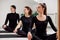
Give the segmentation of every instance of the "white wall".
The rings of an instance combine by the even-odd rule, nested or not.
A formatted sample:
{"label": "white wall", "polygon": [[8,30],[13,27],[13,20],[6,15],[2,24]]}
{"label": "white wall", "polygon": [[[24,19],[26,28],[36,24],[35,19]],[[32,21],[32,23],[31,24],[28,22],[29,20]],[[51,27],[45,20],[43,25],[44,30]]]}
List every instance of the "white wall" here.
{"label": "white wall", "polygon": [[[51,16],[53,22],[56,27],[57,27],[58,23],[57,25],[58,20],[57,22],[57,16],[55,15],[59,15],[56,13],[58,13],[57,9],[58,11],[58,1],[56,0],[35,0],[36,4],[32,4],[32,7],[35,12],[36,10],[37,4],[40,3],[46,3],[47,7],[47,13],[50,17]],[[49,25],[48,24],[48,26],[49,26]]]}
{"label": "white wall", "polygon": [[[32,0],[0,0],[0,27],[4,24],[7,13],[9,13],[10,12],[9,7],[10,9],[10,5],[16,5],[17,7],[17,13],[21,14],[23,11],[24,6],[28,5],[33,9],[31,10],[36,11],[36,6],[38,3]],[[51,13],[49,14],[54,13],[52,14],[56,13],[57,13],[57,0],[43,0],[40,2],[45,2],[47,5],[48,13]],[[52,17],[54,24],[56,20],[55,21],[55,16],[52,16]],[[38,0],[39,2],[41,1],[39,0]]]}
{"label": "white wall", "polygon": [[46,12],[51,13],[56,13],[58,9],[57,7],[58,5],[58,0],[35,0],[36,2],[41,3],[46,3],[47,7],[47,8],[48,11]]}
{"label": "white wall", "polygon": [[21,14],[24,8],[24,6],[29,5],[30,6],[29,2],[28,2],[25,0],[0,0],[0,27],[4,24],[7,13],[11,12],[10,11],[10,5],[16,5],[17,7],[17,13]]}

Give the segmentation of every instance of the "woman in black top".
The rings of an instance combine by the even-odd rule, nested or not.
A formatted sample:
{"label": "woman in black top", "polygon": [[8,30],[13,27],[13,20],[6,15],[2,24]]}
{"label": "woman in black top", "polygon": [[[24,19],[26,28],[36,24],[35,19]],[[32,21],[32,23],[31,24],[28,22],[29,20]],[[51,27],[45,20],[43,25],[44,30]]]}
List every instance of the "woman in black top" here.
{"label": "woman in black top", "polygon": [[[54,25],[50,16],[47,16],[46,11],[46,7],[45,3],[40,3],[37,8],[37,11],[38,15],[33,18],[33,20],[35,24],[36,28],[36,32],[34,36],[34,34],[31,35],[31,33],[27,35],[29,35],[29,37],[27,38],[31,38],[33,36],[32,40],[56,40],[56,34],[55,34],[48,36],[47,35],[46,29],[47,27],[48,21],[50,24],[52,29],[56,32],[57,32],[57,30]],[[28,39],[30,40],[32,39]]]}
{"label": "woman in black top", "polygon": [[[24,16],[21,17],[20,21],[14,31],[15,32],[17,32],[17,34],[23,36],[23,37],[27,37],[27,33],[31,33],[30,32],[32,28],[32,25],[30,24],[33,24],[32,21],[33,16],[30,15],[32,15],[32,11],[30,7],[26,6],[25,5],[24,12]],[[22,30],[18,29],[23,25]],[[31,29],[30,30],[30,28],[31,28]]]}
{"label": "woman in black top", "polygon": [[[6,31],[10,32],[14,32],[13,31],[15,28],[17,24],[17,21],[19,21],[19,14],[16,13],[16,6],[15,5],[11,5],[11,9],[10,7],[11,13],[8,13],[4,24],[3,27]],[[7,22],[9,21],[9,26],[7,26]]]}

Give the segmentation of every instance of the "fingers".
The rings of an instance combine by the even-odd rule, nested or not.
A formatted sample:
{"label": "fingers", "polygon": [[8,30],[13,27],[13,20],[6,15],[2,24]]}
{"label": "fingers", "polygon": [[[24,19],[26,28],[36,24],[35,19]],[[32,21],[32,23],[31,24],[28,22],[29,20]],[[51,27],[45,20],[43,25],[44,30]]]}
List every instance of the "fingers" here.
{"label": "fingers", "polygon": [[16,30],[12,31],[15,33],[18,31]]}
{"label": "fingers", "polygon": [[28,38],[28,40],[31,40],[32,39],[32,35],[29,31],[27,36]]}
{"label": "fingers", "polygon": [[28,38],[28,40],[31,40],[33,38]]}
{"label": "fingers", "polygon": [[31,40],[33,38],[30,36],[28,36],[28,40]]}

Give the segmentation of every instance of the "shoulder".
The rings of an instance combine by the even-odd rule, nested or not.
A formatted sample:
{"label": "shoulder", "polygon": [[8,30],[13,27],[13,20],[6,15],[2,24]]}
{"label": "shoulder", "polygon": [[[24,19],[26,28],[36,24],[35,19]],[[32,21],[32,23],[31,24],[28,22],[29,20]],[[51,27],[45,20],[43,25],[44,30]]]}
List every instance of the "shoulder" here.
{"label": "shoulder", "polygon": [[12,14],[10,13],[8,13],[7,16]]}
{"label": "shoulder", "polygon": [[36,16],[35,17],[34,15],[33,20],[36,20]]}
{"label": "shoulder", "polygon": [[19,13],[15,13],[18,15],[19,15]]}
{"label": "shoulder", "polygon": [[26,17],[22,16],[21,15],[20,20],[24,20],[24,18]]}
{"label": "shoulder", "polygon": [[32,18],[34,18],[34,16],[29,16]]}
{"label": "shoulder", "polygon": [[49,16],[47,16],[47,18],[52,18]]}
{"label": "shoulder", "polygon": [[16,15],[19,15],[19,13],[16,13]]}
{"label": "shoulder", "polygon": [[33,20],[34,24],[36,21],[36,16],[34,16],[32,20]]}
{"label": "shoulder", "polygon": [[21,18],[24,18],[26,16],[21,16]]}
{"label": "shoulder", "polygon": [[46,19],[51,20],[51,17],[49,16],[46,17],[48,18]]}

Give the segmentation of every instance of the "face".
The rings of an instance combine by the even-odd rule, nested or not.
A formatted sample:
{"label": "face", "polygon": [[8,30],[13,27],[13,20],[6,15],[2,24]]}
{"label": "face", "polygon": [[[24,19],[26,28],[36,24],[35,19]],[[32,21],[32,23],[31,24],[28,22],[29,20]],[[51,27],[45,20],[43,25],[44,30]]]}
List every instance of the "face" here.
{"label": "face", "polygon": [[44,9],[41,5],[38,5],[37,9],[38,13],[42,13]]}
{"label": "face", "polygon": [[26,15],[29,11],[27,8],[24,8],[24,12]]}
{"label": "face", "polygon": [[17,12],[15,11],[17,10],[12,7],[10,7],[11,12]]}

